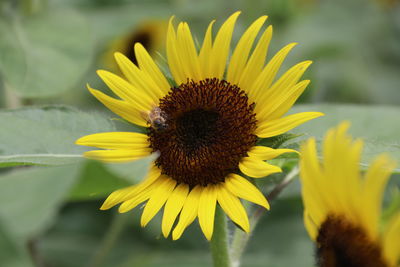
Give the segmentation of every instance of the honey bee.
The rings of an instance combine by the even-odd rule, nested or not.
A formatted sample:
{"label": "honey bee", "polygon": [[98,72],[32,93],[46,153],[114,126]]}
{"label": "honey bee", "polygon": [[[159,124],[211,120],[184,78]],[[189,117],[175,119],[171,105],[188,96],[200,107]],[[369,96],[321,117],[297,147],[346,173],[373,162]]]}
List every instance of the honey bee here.
{"label": "honey bee", "polygon": [[159,130],[157,131],[165,130],[167,127],[167,114],[158,107],[154,107],[148,114],[147,117],[147,121],[151,126],[154,130]]}

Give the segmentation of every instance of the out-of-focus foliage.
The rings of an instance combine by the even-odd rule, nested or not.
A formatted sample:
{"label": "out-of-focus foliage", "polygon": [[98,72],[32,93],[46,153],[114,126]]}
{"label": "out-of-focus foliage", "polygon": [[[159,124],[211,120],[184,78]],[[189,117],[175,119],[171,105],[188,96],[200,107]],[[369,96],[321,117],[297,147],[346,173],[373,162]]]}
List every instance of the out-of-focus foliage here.
{"label": "out-of-focus foliage", "polygon": [[[124,216],[113,211],[98,211],[102,200],[112,191],[141,180],[156,155],[134,163],[113,165],[84,160],[80,155],[86,149],[73,144],[76,139],[87,134],[114,130],[129,131],[144,131],[114,118],[84,88],[88,81],[92,87],[107,91],[106,87],[95,74],[95,70],[109,67],[100,59],[115,40],[130,33],[145,20],[168,20],[171,14],[190,23],[192,31],[200,43],[208,23],[215,17],[217,26],[234,11],[242,10],[233,39],[237,42],[245,28],[256,18],[265,14],[270,16],[267,22],[275,27],[269,55],[273,54],[286,44],[294,41],[299,43],[284,63],[283,70],[301,60],[310,59],[315,61],[306,75],[313,82],[299,101],[307,104],[293,108],[293,112],[304,110],[323,111],[327,116],[305,124],[292,132],[300,137],[286,141],[283,146],[295,147],[306,138],[314,135],[319,141],[326,129],[345,119],[352,122],[351,132],[353,136],[363,138],[366,144],[362,164],[366,165],[374,155],[387,151],[400,162],[400,129],[397,122],[400,115],[400,109],[394,106],[400,102],[400,5],[398,1],[382,0],[251,0],[203,0],[115,0],[52,0],[20,1],[2,0],[0,4],[0,109],[0,225],[0,265],[15,267],[44,266],[70,267],[91,266],[202,266],[211,264],[207,246],[197,226],[191,226],[180,241],[174,242],[161,238],[159,216],[144,230],[140,229],[139,210]],[[302,208],[299,196],[300,187],[297,182],[290,185],[278,200],[271,203],[273,209],[264,216],[255,231],[243,260],[243,266],[291,266],[308,267],[313,265],[313,249],[302,225]],[[290,169],[297,161],[297,156],[289,155],[278,159],[284,170]],[[262,184],[268,190],[284,176],[268,177]],[[153,55],[160,65],[165,66],[165,52]],[[110,237],[115,230],[122,231],[116,244]],[[400,185],[399,176],[395,175],[391,183],[392,188]]]}
{"label": "out-of-focus foliage", "polygon": [[[321,119],[312,121],[307,125],[302,125],[292,131],[295,133],[303,133],[300,139],[304,139],[312,137],[316,137],[317,141],[321,141],[327,129],[337,124],[341,121],[346,120],[350,121],[352,125],[349,132],[354,136],[362,139],[365,144],[361,164],[367,166],[375,156],[384,152],[389,153],[391,157],[400,162],[400,141],[399,137],[400,129],[400,125],[394,123],[398,118],[400,114],[400,108],[392,106],[379,106],[377,107],[365,105],[343,105],[322,104],[318,105],[300,105],[293,108],[292,112],[300,112],[308,110],[311,108],[325,113],[326,115]],[[400,172],[399,167],[394,171]]]}
{"label": "out-of-focus foliage", "polygon": [[83,15],[73,10],[60,8],[43,11],[25,17],[15,13],[11,10],[3,10],[3,14],[0,18],[0,71],[11,90],[15,90],[17,94],[25,98],[40,98],[58,95],[74,86],[82,77],[84,73],[90,65],[93,53],[93,38],[86,19]]}
{"label": "out-of-focus foliage", "polygon": [[87,149],[73,145],[76,139],[84,135],[100,132],[113,131],[115,128],[109,119],[97,113],[85,113],[69,107],[55,107],[49,106],[40,108],[24,108],[12,110],[7,110],[0,112],[0,124],[7,125],[0,133],[0,138],[2,141],[0,144],[0,167],[5,166],[21,164],[26,165],[59,165],[77,162],[82,159],[82,153]]}

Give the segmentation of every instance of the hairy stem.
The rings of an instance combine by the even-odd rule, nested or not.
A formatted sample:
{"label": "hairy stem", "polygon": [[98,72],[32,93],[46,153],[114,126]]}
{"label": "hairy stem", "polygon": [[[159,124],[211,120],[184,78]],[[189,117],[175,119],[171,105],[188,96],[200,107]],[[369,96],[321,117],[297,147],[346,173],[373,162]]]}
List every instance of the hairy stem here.
{"label": "hairy stem", "polygon": [[119,237],[126,223],[128,218],[130,218],[129,214],[122,214],[116,213],[108,230],[105,234],[103,239],[100,245],[92,259],[88,267],[96,267],[103,266],[105,260],[118,240]]}
{"label": "hairy stem", "polygon": [[[232,259],[232,267],[240,267],[240,260],[251,234],[255,228],[260,219],[265,212],[265,209],[262,207],[257,207],[254,211],[250,217],[250,222],[251,230],[249,234],[245,233],[239,229],[236,229],[233,236],[231,253]],[[267,196],[267,198],[270,202],[276,198],[282,191],[286,186],[290,184],[299,173],[299,167],[294,167],[279,184],[276,185],[273,189]]]}
{"label": "hairy stem", "polygon": [[228,245],[227,226],[226,216],[225,215],[219,206],[217,206],[215,217],[215,223],[213,235],[211,240],[210,245],[214,266],[215,267],[231,267],[231,265]]}

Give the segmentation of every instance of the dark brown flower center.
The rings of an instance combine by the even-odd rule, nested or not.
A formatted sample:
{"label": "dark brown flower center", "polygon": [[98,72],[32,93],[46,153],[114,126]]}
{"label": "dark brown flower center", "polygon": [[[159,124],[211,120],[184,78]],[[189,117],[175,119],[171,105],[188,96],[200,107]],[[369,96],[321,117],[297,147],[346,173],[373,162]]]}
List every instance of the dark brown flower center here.
{"label": "dark brown flower center", "polygon": [[323,267],[388,267],[382,257],[380,246],[375,242],[373,242],[367,234],[364,229],[351,223],[343,217],[333,216],[328,216],[328,217],[321,226],[317,238],[317,254],[318,266]]}
{"label": "dark brown flower center", "polygon": [[129,37],[127,42],[126,43],[126,51],[125,53],[128,58],[136,65],[138,65],[134,49],[134,44],[137,43],[141,43],[146,50],[151,51],[153,47],[153,39],[151,35],[151,32],[143,30],[140,31],[136,32],[135,32]]}
{"label": "dark brown flower center", "polygon": [[240,88],[225,81],[213,78],[195,82],[191,81],[171,89],[168,95],[160,100],[159,108],[162,112],[165,123],[162,127],[149,127],[149,138],[152,150],[161,152],[155,163],[161,168],[162,172],[180,183],[185,183],[191,186],[214,184],[222,182],[228,174],[238,170],[238,164],[242,157],[246,156],[249,149],[256,144],[257,138],[253,133],[256,127],[256,121],[253,103],[249,103],[247,95]]}

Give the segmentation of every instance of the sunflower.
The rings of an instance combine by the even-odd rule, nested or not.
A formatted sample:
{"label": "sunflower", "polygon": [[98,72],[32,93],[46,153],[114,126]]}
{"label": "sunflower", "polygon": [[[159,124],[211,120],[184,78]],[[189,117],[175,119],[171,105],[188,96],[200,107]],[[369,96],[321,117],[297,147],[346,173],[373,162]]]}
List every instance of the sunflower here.
{"label": "sunflower", "polygon": [[319,163],[316,151],[315,139],[311,139],[301,147],[301,170],[302,194],[304,205],[304,220],[305,226],[312,240],[316,241],[318,266],[323,267],[392,267],[399,266],[400,252],[400,214],[393,216],[381,233],[379,223],[381,216],[381,205],[385,186],[395,165],[393,161],[385,154],[378,156],[364,173],[359,172],[359,164],[363,144],[361,140],[353,140],[346,132],[350,124],[345,122],[334,129],[329,130],[324,139],[323,146],[323,163]]}
{"label": "sunflower", "polygon": [[174,240],[179,239],[185,229],[197,218],[205,237],[210,240],[213,233],[215,209],[218,203],[235,224],[248,233],[250,228],[248,218],[239,198],[244,199],[269,209],[269,204],[261,192],[243,175],[255,178],[261,178],[282,170],[264,161],[295,150],[285,149],[275,149],[257,145],[258,139],[277,136],[307,121],[323,115],[318,112],[305,112],[282,117],[290,108],[308,85],[309,80],[299,81],[311,61],[298,63],[274,82],[275,77],[285,57],[295,44],[289,44],[281,50],[265,65],[265,60],[272,33],[272,26],[264,30],[252,51],[252,46],[267,16],[260,17],[246,31],[240,39],[227,65],[233,28],[240,12],[236,12],[223,23],[215,38],[211,38],[214,21],[209,24],[202,45],[198,52],[187,23],[181,22],[176,29],[173,25],[173,16],[169,22],[166,44],[168,65],[174,81],[170,83],[140,43],[136,43],[134,47],[138,65],[134,64],[119,52],[114,55],[125,79],[104,70],[97,71],[100,77],[120,99],[113,98],[88,86],[89,91],[108,108],[128,121],[146,128],[146,134],[131,132],[100,133],[81,137],[76,144],[97,147],[103,149],[85,152],[85,157],[110,162],[123,162],[136,160],[147,156],[154,152],[159,154],[144,181],[136,185],[115,191],[106,200],[101,209],[108,209],[120,203],[119,212],[127,212],[142,202],[146,202],[141,219],[141,225],[145,226],[163,206],[162,233],[167,238],[175,224],[172,234]]}
{"label": "sunflower", "polygon": [[132,28],[129,32],[115,40],[110,44],[107,50],[103,55],[102,60],[105,66],[118,72],[119,72],[119,68],[114,59],[114,54],[116,50],[123,54],[131,61],[135,64],[138,64],[136,57],[133,44],[137,43],[141,43],[144,48],[148,51],[150,55],[155,55],[157,51],[164,47],[164,41],[166,33],[165,33],[168,25],[168,21],[164,20],[146,20]]}

